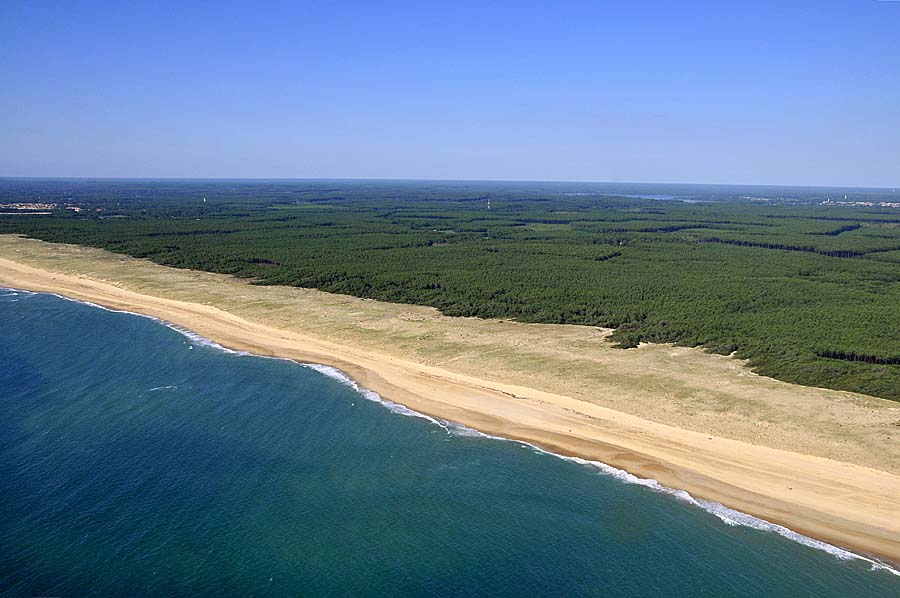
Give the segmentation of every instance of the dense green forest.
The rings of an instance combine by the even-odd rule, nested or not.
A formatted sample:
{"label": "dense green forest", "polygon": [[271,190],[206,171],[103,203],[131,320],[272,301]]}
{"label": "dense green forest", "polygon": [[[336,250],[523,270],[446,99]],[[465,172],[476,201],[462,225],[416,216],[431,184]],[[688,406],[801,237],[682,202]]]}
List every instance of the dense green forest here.
{"label": "dense green forest", "polygon": [[[616,328],[613,338],[626,350],[642,342],[670,342],[746,358],[757,373],[802,384],[849,390],[900,400],[900,209],[878,203],[899,200],[882,191],[871,207],[818,205],[837,191],[682,186],[654,191],[668,201],[643,198],[651,189],[564,184],[321,182],[63,182],[0,180],[0,203],[37,201],[57,203],[50,216],[0,215],[0,233],[20,233],[41,239],[95,246],[172,266],[233,274],[256,284],[293,285],[389,301],[431,305],[450,315],[507,318],[530,322],[572,323]],[[871,200],[873,192],[858,190],[850,200]]]}

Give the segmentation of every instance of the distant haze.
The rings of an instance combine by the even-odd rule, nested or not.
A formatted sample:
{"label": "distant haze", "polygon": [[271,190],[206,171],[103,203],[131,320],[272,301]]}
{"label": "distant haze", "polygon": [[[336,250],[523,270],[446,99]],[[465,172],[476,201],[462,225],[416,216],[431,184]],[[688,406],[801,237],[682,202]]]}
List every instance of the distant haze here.
{"label": "distant haze", "polygon": [[0,176],[107,177],[294,177],[689,182],[789,185],[900,187],[900,2],[855,1],[729,2],[261,2],[253,3],[103,2],[36,2],[2,0],[0,10]]}

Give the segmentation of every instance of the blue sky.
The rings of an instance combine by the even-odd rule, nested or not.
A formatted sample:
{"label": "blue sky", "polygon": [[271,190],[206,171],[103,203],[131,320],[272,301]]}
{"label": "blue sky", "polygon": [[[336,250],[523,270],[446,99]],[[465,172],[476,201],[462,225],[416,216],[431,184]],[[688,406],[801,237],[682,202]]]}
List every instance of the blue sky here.
{"label": "blue sky", "polygon": [[578,2],[138,2],[1,0],[0,13],[0,176],[445,178],[450,179],[563,180],[900,186],[900,2],[858,1]]}

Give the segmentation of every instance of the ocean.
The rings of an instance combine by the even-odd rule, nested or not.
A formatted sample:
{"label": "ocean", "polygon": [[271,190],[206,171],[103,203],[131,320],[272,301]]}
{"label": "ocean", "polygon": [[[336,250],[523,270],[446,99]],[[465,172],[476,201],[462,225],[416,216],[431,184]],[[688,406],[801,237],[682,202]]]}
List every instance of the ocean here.
{"label": "ocean", "polygon": [[454,596],[900,596],[900,576],[885,567],[713,505],[705,504],[596,464],[558,457],[518,442],[486,437],[466,428],[427,418],[359,390],[333,370],[230,352],[154,320],[44,295],[0,289],[0,594],[11,596],[118,596],[175,595],[370,596],[425,595]]}

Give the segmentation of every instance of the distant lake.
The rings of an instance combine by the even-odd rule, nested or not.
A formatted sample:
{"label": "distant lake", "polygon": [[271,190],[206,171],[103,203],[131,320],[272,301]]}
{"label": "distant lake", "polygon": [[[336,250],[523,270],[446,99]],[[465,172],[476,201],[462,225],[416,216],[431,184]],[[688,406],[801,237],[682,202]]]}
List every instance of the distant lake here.
{"label": "distant lake", "polygon": [[672,195],[660,194],[628,194],[621,197],[624,197],[646,199],[664,201],[680,201],[686,203],[699,203],[701,200],[686,198]]}
{"label": "distant lake", "polygon": [[586,196],[615,197],[622,197],[665,201],[678,201],[686,203],[697,203],[703,200],[692,199],[684,197],[666,194],[634,194],[612,193],[580,192],[567,192],[565,193],[558,193],[555,195],[575,197]]}
{"label": "distant lake", "polygon": [[643,199],[660,200],[673,200],[680,199],[675,196],[671,195],[659,194],[628,194],[623,197],[639,198]]}

